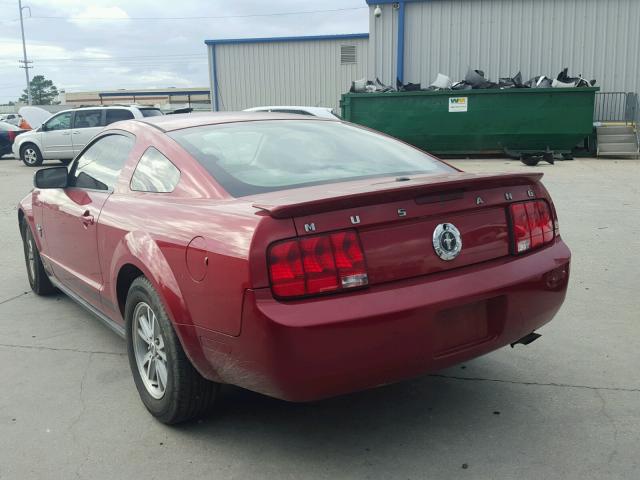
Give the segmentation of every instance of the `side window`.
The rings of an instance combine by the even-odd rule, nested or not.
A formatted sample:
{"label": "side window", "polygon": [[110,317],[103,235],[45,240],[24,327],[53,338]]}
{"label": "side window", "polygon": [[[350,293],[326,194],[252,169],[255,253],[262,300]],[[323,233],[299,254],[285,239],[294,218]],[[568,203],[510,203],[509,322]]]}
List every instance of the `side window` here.
{"label": "side window", "polygon": [[114,134],[101,137],[95,142],[77,158],[71,171],[72,183],[74,187],[102,190],[113,188],[134,144],[134,139],[123,135]]}
{"label": "side window", "polygon": [[128,110],[122,109],[106,109],[106,120],[105,125],[109,125],[114,122],[126,120],[135,118],[132,112]]}
{"label": "side window", "polygon": [[50,131],[70,129],[71,127],[72,112],[66,112],[58,115],[52,118],[45,123],[46,127],[46,131]]}
{"label": "side window", "polygon": [[155,148],[151,147],[144,152],[131,179],[130,188],[135,191],[162,193],[173,192],[180,179],[180,172],[174,164]]}
{"label": "side window", "polygon": [[74,124],[74,128],[87,128],[98,127],[102,126],[102,110],[80,110],[75,112]]}

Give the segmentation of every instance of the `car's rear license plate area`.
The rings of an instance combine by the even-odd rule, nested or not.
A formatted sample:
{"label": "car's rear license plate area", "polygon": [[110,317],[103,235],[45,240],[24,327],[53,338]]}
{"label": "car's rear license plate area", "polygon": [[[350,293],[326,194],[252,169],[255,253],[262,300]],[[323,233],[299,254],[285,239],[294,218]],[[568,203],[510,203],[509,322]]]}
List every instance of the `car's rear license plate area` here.
{"label": "car's rear license plate area", "polygon": [[438,313],[434,323],[433,334],[434,358],[443,357],[458,352],[493,339],[501,333],[504,323],[506,302],[504,297],[496,297],[444,310]]}

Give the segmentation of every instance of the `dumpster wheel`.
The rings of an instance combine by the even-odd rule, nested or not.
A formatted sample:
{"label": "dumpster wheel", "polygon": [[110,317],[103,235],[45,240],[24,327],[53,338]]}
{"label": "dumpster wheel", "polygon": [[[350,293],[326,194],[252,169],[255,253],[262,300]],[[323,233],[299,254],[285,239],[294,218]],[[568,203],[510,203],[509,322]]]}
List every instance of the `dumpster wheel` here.
{"label": "dumpster wheel", "polygon": [[511,150],[507,148],[504,149],[505,154],[511,158],[520,160],[524,164],[528,166],[535,166],[541,161],[545,161],[553,166],[554,162],[554,152],[547,147],[546,151],[534,152],[524,152]]}
{"label": "dumpster wheel", "polygon": [[540,162],[541,158],[540,156],[528,155],[523,155],[520,159],[520,161],[524,164],[528,166],[536,166]]}

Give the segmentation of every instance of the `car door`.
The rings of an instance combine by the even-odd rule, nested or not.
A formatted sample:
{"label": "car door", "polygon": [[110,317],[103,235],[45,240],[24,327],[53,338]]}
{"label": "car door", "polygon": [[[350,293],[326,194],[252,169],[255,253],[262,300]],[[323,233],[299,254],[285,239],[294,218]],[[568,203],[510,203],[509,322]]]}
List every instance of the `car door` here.
{"label": "car door", "polygon": [[77,110],[74,116],[72,132],[72,139],[74,155],[77,155],[86,145],[91,139],[101,131],[104,125],[104,118],[103,120],[104,109],[90,109],[86,110]]}
{"label": "car door", "polygon": [[41,131],[42,153],[44,158],[51,159],[58,159],[73,158],[74,155],[71,134],[71,129],[74,112],[63,112],[54,116],[43,124]]}
{"label": "car door", "polygon": [[42,206],[42,233],[46,246],[46,256],[52,267],[55,277],[65,286],[95,306],[99,306],[103,282],[98,253],[97,230],[101,211],[112,192],[134,144],[133,136],[111,133],[98,138],[76,158],[70,169],[69,176],[69,187],[62,189],[40,190],[39,195]]}

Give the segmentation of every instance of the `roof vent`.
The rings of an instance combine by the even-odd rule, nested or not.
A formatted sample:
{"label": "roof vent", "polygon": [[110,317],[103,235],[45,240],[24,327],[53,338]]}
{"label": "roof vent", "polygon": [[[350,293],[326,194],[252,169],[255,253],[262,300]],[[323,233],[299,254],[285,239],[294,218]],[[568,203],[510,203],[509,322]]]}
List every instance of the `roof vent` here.
{"label": "roof vent", "polygon": [[353,64],[357,63],[356,50],[356,45],[341,45],[340,56],[341,60],[341,64]]}

